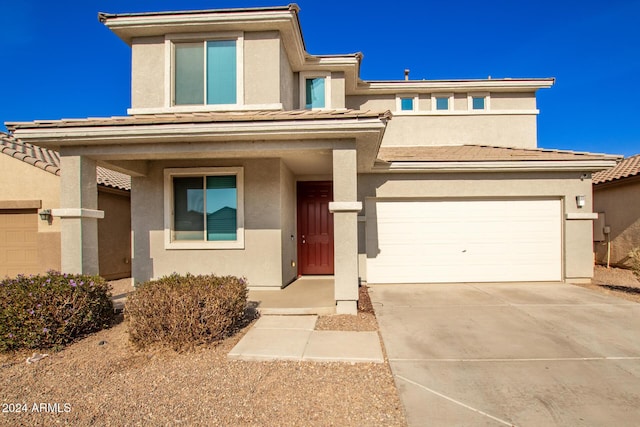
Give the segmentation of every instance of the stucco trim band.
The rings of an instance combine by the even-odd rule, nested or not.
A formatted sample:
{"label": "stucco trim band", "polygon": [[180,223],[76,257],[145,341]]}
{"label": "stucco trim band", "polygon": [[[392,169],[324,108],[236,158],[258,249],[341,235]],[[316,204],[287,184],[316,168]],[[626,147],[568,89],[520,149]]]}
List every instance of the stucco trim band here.
{"label": "stucco trim band", "polygon": [[104,219],[104,211],[98,210],[78,208],[66,208],[62,209],[52,209],[52,215],[56,217],[65,218],[89,218]]}
{"label": "stucco trim band", "polygon": [[42,200],[6,200],[4,201],[0,201],[0,209],[40,209],[42,206]]}
{"label": "stucco trim band", "polygon": [[329,202],[329,211],[333,213],[338,212],[358,212],[362,210],[362,202],[359,202]]}
{"label": "stucco trim band", "polygon": [[566,219],[569,220],[594,220],[598,218],[598,213],[566,213]]}

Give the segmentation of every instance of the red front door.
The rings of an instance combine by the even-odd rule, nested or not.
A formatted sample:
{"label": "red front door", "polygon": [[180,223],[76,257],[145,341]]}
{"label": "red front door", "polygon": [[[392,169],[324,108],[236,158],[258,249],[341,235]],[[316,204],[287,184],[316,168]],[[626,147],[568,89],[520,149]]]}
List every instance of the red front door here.
{"label": "red front door", "polygon": [[297,183],[298,247],[298,271],[300,275],[332,275],[334,271],[334,244],[333,215],[329,211],[329,202],[333,200],[332,181],[311,181]]}

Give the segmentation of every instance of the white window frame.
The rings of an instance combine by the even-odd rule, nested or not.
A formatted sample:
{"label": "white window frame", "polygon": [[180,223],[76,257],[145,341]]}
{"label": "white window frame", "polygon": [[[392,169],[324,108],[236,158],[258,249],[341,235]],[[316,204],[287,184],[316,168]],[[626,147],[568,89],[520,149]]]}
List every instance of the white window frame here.
{"label": "white window frame", "polygon": [[[244,167],[202,167],[200,168],[168,168],[164,170],[164,233],[165,249],[244,249]],[[222,175],[236,175],[237,205],[237,239],[233,241],[172,241],[171,234],[173,228],[174,216],[173,208],[174,202],[173,177],[191,177],[220,176]]]}
{"label": "white window frame", "polygon": [[325,78],[325,106],[322,108],[313,108],[313,110],[322,110],[331,109],[331,72],[300,72],[299,75],[299,106],[300,110],[305,109],[306,101],[306,80],[316,78]]}
{"label": "white window frame", "polygon": [[[411,114],[419,111],[419,94],[396,94],[396,110],[395,115]],[[401,105],[403,99],[413,99],[413,110],[403,110]]]}
{"label": "white window frame", "polygon": [[[454,93],[432,93],[431,96],[432,111],[439,113],[444,113],[454,111]],[[448,98],[448,109],[442,110],[437,109],[437,98]]]}
{"label": "white window frame", "polygon": [[[489,111],[490,109],[490,92],[472,92],[468,94],[468,107],[467,105],[468,110],[472,112],[476,112]],[[473,100],[474,96],[475,98],[484,97],[484,109],[473,109]]]}
{"label": "white window frame", "polygon": [[[164,104],[165,108],[169,108],[173,111],[213,111],[228,110],[230,106],[239,106],[244,105],[244,33],[240,31],[233,32],[209,33],[179,34],[171,34],[165,35],[165,85]],[[182,42],[188,43],[201,42],[203,43],[215,40],[236,40],[236,104],[205,104],[183,105],[175,105],[175,83],[174,79],[175,61],[175,44]]]}

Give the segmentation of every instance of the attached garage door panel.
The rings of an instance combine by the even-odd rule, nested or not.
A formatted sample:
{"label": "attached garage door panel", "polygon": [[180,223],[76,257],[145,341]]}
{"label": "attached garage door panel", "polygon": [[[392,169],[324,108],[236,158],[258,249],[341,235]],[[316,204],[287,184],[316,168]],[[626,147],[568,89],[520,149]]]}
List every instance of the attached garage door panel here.
{"label": "attached garage door panel", "polygon": [[33,274],[39,271],[38,265],[37,240],[37,226],[38,214],[35,212],[0,212],[0,277],[10,276],[12,277],[18,274]]}
{"label": "attached garage door panel", "polygon": [[368,252],[367,277],[370,283],[500,282],[507,281],[561,281],[561,209],[560,200],[474,200],[470,201],[377,201],[376,206],[375,230],[370,230],[367,236],[377,236],[377,243],[374,237]]}

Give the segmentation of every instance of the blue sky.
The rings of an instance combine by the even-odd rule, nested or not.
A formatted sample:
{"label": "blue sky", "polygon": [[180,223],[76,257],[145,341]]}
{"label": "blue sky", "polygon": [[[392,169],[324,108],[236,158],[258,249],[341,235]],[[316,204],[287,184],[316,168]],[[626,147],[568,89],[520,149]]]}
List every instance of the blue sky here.
{"label": "blue sky", "polygon": [[[308,51],[313,54],[364,53],[361,76],[365,80],[403,79],[403,69],[410,68],[412,79],[440,79],[526,77],[556,77],[553,88],[538,91],[538,138],[540,147],[630,155],[640,152],[640,0],[580,1],[576,0],[422,1],[393,2],[373,0],[364,2],[327,0],[313,1],[299,0],[301,23]],[[113,13],[283,5],[285,1],[113,0],[70,1],[5,0],[0,3],[0,50],[3,59],[0,68],[1,103],[0,122],[124,115],[130,104],[130,48],[96,20],[98,11]]]}

